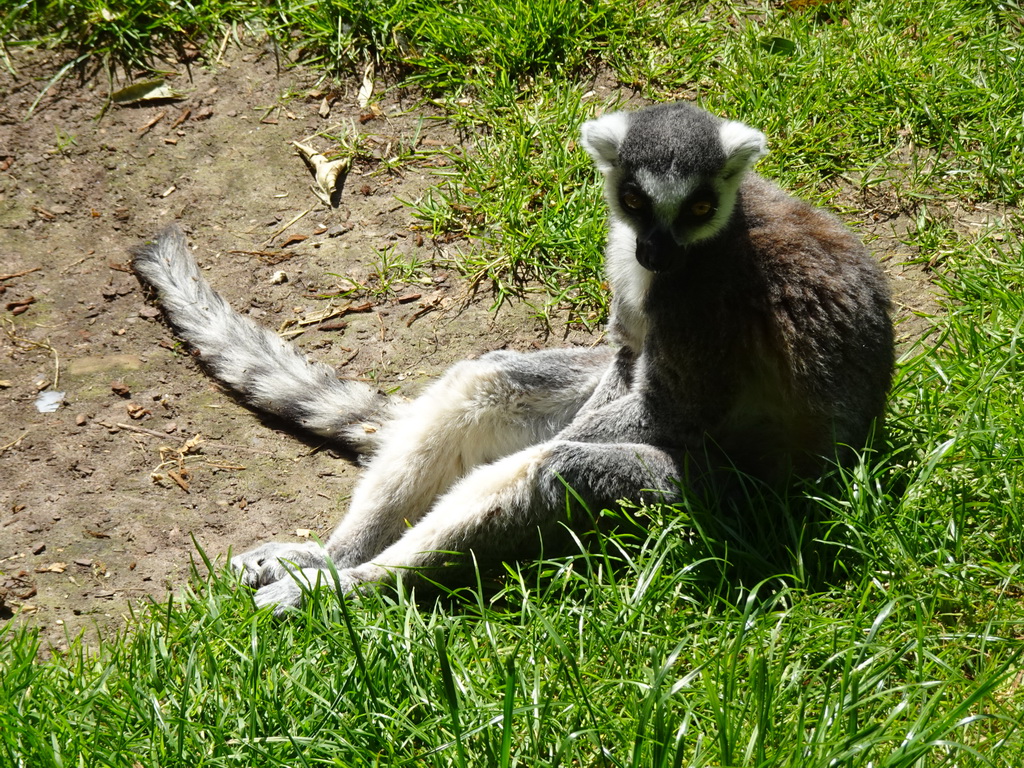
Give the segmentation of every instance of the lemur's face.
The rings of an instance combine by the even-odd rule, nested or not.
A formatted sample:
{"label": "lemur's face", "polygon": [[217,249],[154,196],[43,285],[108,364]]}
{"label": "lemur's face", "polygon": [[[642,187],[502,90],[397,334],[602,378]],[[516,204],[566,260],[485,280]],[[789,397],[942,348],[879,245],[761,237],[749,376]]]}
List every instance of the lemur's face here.
{"label": "lemur's face", "polygon": [[[719,176],[696,175],[684,177],[672,175],[656,175],[645,168],[631,173],[627,170],[616,189],[616,198],[620,212],[636,234],[636,258],[643,267],[652,271],[665,271],[681,265],[685,259],[685,251],[695,243],[713,238],[726,223],[731,212],[731,205],[723,205],[723,196]],[[724,201],[731,202],[727,193]]]}
{"label": "lemur's face", "polygon": [[583,142],[605,177],[607,198],[613,214],[628,225],[636,235],[636,257],[641,266],[654,272],[675,270],[685,263],[688,250],[695,244],[712,239],[722,231],[732,215],[738,187],[746,170],[766,151],[764,135],[740,123],[724,121],[690,105],[681,103],[650,108],[636,113],[613,113],[583,125]]}

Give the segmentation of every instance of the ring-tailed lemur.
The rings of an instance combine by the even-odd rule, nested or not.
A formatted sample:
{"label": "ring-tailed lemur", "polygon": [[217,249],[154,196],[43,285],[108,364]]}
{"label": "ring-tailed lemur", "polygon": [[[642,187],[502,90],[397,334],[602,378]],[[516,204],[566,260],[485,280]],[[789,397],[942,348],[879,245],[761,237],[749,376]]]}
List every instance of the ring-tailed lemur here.
{"label": "ring-tailed lemur", "polygon": [[[135,253],[134,270],[156,291],[170,325],[193,347],[210,373],[236,391],[246,403],[356,451],[367,463],[348,512],[325,544],[269,543],[231,559],[259,606],[272,605],[278,613],[300,604],[304,590],[329,583],[346,593],[393,581],[398,573],[410,581],[466,552],[483,561],[516,556],[540,535],[562,527],[571,494],[595,511],[623,500],[676,502],[686,490],[682,481],[729,465],[769,480],[809,471],[864,444],[873,422],[883,411],[894,365],[888,290],[881,269],[843,224],[748,171],[767,150],[764,134],[739,122],[722,120],[685,102],[604,115],[583,125],[582,142],[603,175],[610,216],[606,258],[612,293],[611,346],[526,353],[497,352],[459,363],[415,400],[400,403],[307,359],[280,338],[233,311],[204,281],[179,229],[170,229]],[[326,572],[332,560],[339,581]]]}

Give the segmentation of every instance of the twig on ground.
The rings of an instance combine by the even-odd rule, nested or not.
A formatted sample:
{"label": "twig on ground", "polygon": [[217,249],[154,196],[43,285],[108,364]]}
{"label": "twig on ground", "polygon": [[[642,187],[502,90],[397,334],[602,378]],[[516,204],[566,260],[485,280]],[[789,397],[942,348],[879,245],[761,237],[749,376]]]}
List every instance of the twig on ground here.
{"label": "twig on ground", "polygon": [[19,277],[38,271],[42,270],[42,267],[34,267],[20,272],[12,273],[8,274],[0,275],[0,280],[6,280],[13,279]]}
{"label": "twig on ground", "polygon": [[309,208],[296,216],[273,233],[263,242],[263,247],[266,247],[271,241],[314,210],[313,208]]}
{"label": "twig on ground", "polygon": [[15,334],[13,321],[5,328],[8,337],[12,343],[18,343],[41,349],[47,350],[52,353],[54,360],[54,375],[50,388],[56,390],[59,385],[60,367],[59,356],[56,349],[47,342],[40,342],[20,337]]}
{"label": "twig on ground", "polygon": [[12,441],[0,447],[0,454],[1,454],[14,447],[24,439],[30,432],[30,430],[25,430],[19,437]]}

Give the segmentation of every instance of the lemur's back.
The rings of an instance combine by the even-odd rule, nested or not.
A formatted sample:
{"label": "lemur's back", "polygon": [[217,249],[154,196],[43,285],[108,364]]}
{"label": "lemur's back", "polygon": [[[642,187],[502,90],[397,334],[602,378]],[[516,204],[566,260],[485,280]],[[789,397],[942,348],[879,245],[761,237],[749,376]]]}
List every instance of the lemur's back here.
{"label": "lemur's back", "polygon": [[849,427],[854,433],[845,435],[848,442],[861,442],[869,421],[883,413],[894,364],[894,343],[890,312],[890,296],[885,273],[856,236],[835,217],[783,192],[775,185],[751,174],[743,197],[751,244],[766,279],[770,310],[777,330],[780,352],[785,355],[802,395],[838,417],[857,415]]}

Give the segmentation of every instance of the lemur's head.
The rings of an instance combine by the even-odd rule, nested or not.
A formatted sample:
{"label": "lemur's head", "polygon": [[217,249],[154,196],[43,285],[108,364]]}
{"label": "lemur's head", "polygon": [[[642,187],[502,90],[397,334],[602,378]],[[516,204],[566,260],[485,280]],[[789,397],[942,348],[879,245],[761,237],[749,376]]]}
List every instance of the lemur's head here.
{"label": "lemur's head", "polygon": [[643,267],[652,271],[669,271],[683,263],[687,249],[720,233],[731,218],[742,176],[767,150],[764,134],[739,122],[723,120],[685,102],[650,107],[636,112],[612,112],[582,125],[582,143],[605,178],[605,192],[613,215],[628,224],[636,234],[636,258]]}

